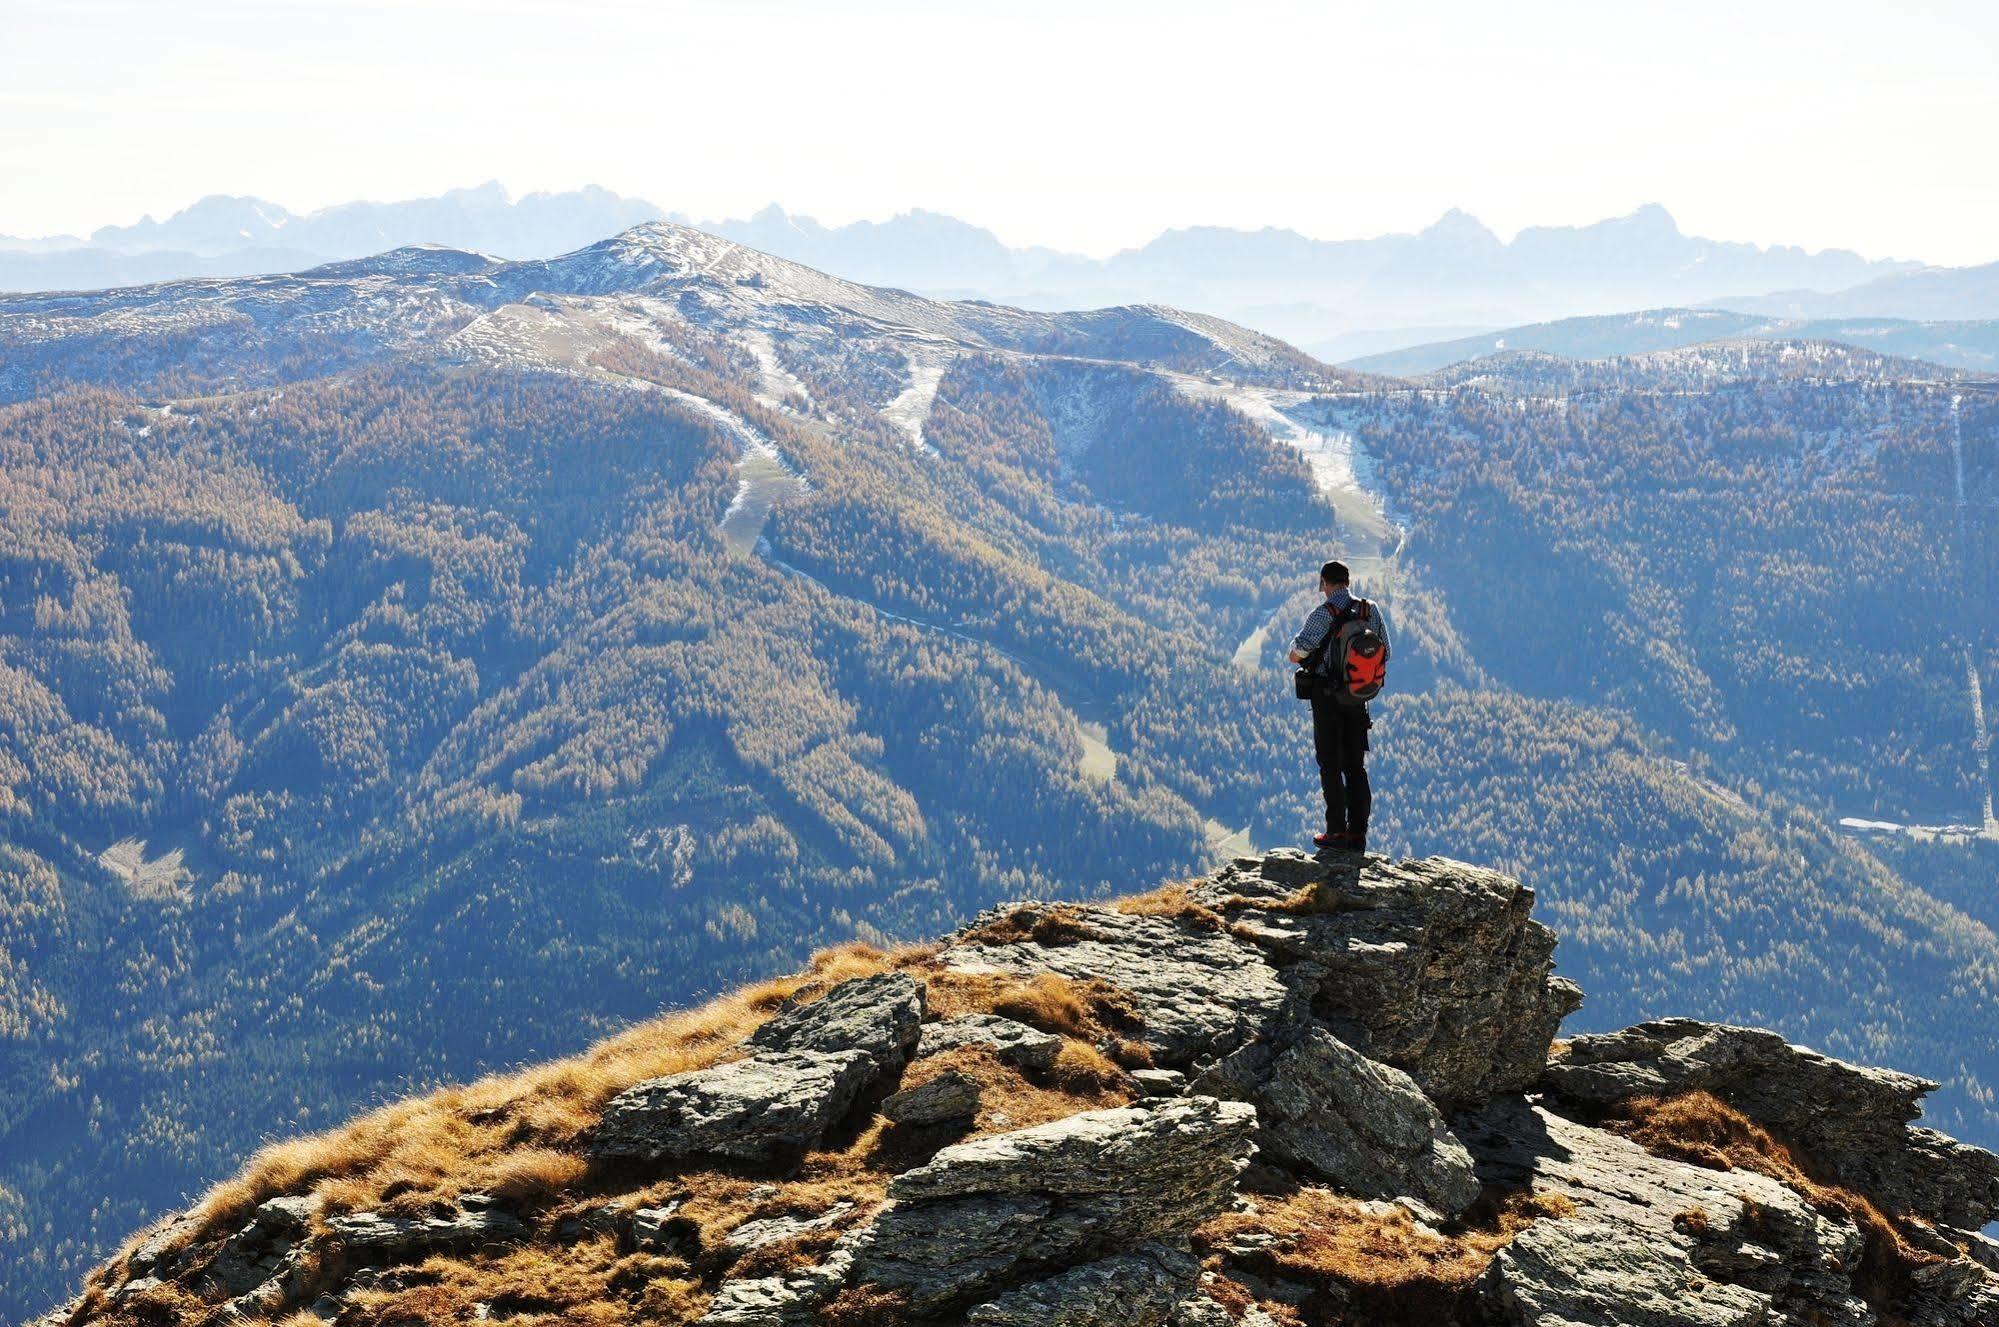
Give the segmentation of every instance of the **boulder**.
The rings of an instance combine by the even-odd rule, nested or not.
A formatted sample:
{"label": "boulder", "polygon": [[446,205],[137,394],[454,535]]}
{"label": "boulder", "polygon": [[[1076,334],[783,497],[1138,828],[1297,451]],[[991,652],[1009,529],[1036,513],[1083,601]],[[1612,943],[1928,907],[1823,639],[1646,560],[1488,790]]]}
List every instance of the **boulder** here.
{"label": "boulder", "polygon": [[1733,1327],[1737,1324],[1811,1324],[1815,1327],[1872,1327],[1876,1317],[1851,1286],[1862,1248],[1860,1232],[1848,1221],[1818,1212],[1791,1188],[1757,1173],[1710,1170],[1651,1154],[1628,1139],[1562,1117],[1518,1098],[1499,1098],[1455,1121],[1484,1182],[1505,1189],[1530,1189],[1570,1200],[1575,1216],[1539,1220],[1500,1251],[1484,1279],[1482,1291],[1502,1321],[1532,1327]]}
{"label": "boulder", "polygon": [[867,1225],[848,1233],[819,1266],[796,1274],[724,1282],[702,1321],[710,1327],[787,1327],[812,1321],[818,1307],[845,1286],[867,1285],[904,1296],[913,1313],[933,1316],[989,1298],[991,1291],[1040,1268],[1091,1262],[1162,1240],[1176,1240],[1227,1204],[1237,1176],[1253,1151],[1254,1111],[1248,1104],[1204,1098],[1182,1098],[1134,1107],[1088,1112],[1038,1126],[956,1144],[891,1182],[889,1204]]}
{"label": "boulder", "polygon": [[975,1307],[964,1316],[971,1327],[1161,1327],[1197,1286],[1201,1267],[1188,1253],[1151,1243],[1134,1252],[1097,1260],[1013,1290]]}
{"label": "boulder", "polygon": [[1163,1097],[1180,1095],[1186,1088],[1188,1081],[1187,1075],[1180,1071],[1154,1068],[1133,1070],[1129,1076],[1141,1095],[1145,1097]]}
{"label": "boulder", "polygon": [[856,1250],[856,1274],[870,1283],[905,1291],[917,1309],[932,1310],[969,1295],[1025,1266],[1066,1261],[1182,1234],[1224,1207],[1253,1148],[1254,1109],[1243,1103],[1204,1098],[1181,1098],[1074,1115],[1051,1123],[956,1144],[890,1182],[891,1206],[878,1217],[865,1247]]}
{"label": "boulder", "polygon": [[442,1215],[407,1218],[375,1212],[360,1212],[329,1218],[325,1225],[348,1262],[360,1264],[414,1261],[431,1253],[463,1250],[493,1244],[518,1242],[529,1235],[527,1226],[482,1194],[465,1194],[455,1209]]}
{"label": "boulder", "polygon": [[916,1044],[925,1007],[924,987],[904,973],[886,973],[840,983],[817,1000],[788,1007],[751,1034],[747,1058],[638,1083],[609,1102],[589,1147],[592,1155],[601,1159],[653,1162],[705,1155],[761,1164],[792,1160],[819,1144],[864,1095],[901,1067]]}
{"label": "boulder", "polygon": [[988,1046],[1001,1061],[1030,1072],[1044,1072],[1052,1067],[1061,1049],[1062,1038],[1009,1018],[991,1014],[979,1013],[926,1025],[922,1028],[917,1054],[925,1058],[966,1046]]}
{"label": "boulder", "polygon": [[[1145,1025],[1140,1035],[1160,1067],[1183,1067],[1200,1057],[1226,1054],[1268,1027],[1286,1004],[1288,991],[1263,953],[1222,931],[1171,917],[1124,914],[1106,905],[1009,904],[982,914],[939,958],[955,970],[1029,975],[1046,972],[1077,980],[1100,979],[1130,995]],[[1039,923],[1056,922],[1050,942],[1027,940],[987,943],[979,938],[983,929],[1008,922],[1010,929],[1032,931]]]}
{"label": "boulder", "polygon": [[894,1124],[918,1126],[970,1119],[977,1115],[981,1099],[979,1084],[969,1076],[955,1069],[947,1069],[922,1084],[895,1093],[883,1100],[881,1114]]}
{"label": "boulder", "polygon": [[900,1069],[917,1042],[925,1010],[925,987],[906,974],[895,971],[851,980],[837,985],[816,1000],[788,1007],[757,1029],[747,1043],[756,1052],[813,1052],[836,1055],[857,1050],[868,1055],[878,1078]]}
{"label": "boulder", "polygon": [[769,1052],[707,1068],[644,1081],[616,1096],[607,1106],[589,1147],[592,1156],[609,1160],[655,1162],[707,1155],[760,1164],[792,1160],[818,1145],[880,1075],[877,1061],[865,1050]]}
{"label": "boulder", "polygon": [[1470,1154],[1408,1073],[1369,1059],[1321,1028],[1307,1033],[1274,1058],[1267,1078],[1255,1094],[1261,1125],[1258,1142],[1267,1155],[1314,1175],[1351,1194],[1366,1198],[1412,1197],[1443,1214],[1456,1215],[1477,1199],[1480,1189]]}
{"label": "boulder", "polygon": [[[1287,849],[1226,867],[1195,890],[1195,899],[1230,915],[1233,933],[1257,945],[1287,968],[1308,993],[1312,1012],[1345,1041],[1371,1058],[1408,1072],[1426,1094],[1447,1110],[1502,1092],[1524,1089],[1538,1080],[1560,1020],[1581,1003],[1577,987],[1552,973],[1553,932],[1531,918],[1533,892],[1507,876],[1441,857],[1398,862],[1376,857],[1318,861]],[[1271,906],[1269,899],[1281,889],[1280,903],[1308,886],[1312,893],[1296,906]]]}
{"label": "boulder", "polygon": [[208,1266],[202,1283],[211,1292],[233,1297],[243,1295],[277,1276],[295,1247],[305,1235],[310,1218],[319,1210],[319,1201],[309,1197],[286,1196],[269,1199],[254,1209],[248,1223],[225,1239]]}
{"label": "boulder", "polygon": [[1037,1194],[1093,1206],[1126,1237],[1137,1239],[1191,1226],[1220,1208],[1252,1150],[1255,1111],[1246,1104],[1206,1098],[1176,1098],[1126,1107],[1085,1112],[1026,1129],[970,1140],[941,1150],[929,1162],[894,1177],[889,1194],[903,1205],[971,1195]]}
{"label": "boulder", "polygon": [[1892,1071],[1858,1066],[1792,1045],[1773,1032],[1680,1018],[1642,1023],[1618,1032],[1575,1037],[1545,1069],[1546,1091],[1559,1100],[1599,1109],[1639,1096],[1706,1090],[1798,1148],[1829,1179],[1868,1194],[1888,1210],[1916,1213],[1937,1222],[1975,1228],[1999,1219],[1999,1156],[1911,1124],[1934,1082]]}
{"label": "boulder", "polygon": [[837,1227],[856,1208],[854,1203],[842,1200],[834,1203],[816,1217],[776,1216],[747,1222],[735,1228],[722,1242],[722,1250],[733,1258],[740,1258],[760,1248],[807,1234]]}

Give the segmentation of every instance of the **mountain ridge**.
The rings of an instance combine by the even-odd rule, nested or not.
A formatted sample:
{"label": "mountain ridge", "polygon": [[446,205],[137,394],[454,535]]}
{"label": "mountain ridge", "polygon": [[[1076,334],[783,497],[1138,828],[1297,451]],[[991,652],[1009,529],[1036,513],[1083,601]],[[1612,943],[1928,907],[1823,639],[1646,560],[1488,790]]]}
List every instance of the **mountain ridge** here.
{"label": "mountain ridge", "polygon": [[1382,1325],[1548,1327],[1579,1322],[1770,1323],[1774,1327],[1975,1327],[1999,1311],[1999,1246],[1976,1230],[1999,1214],[1999,1156],[1908,1124],[1935,1083],[1829,1059],[1754,1029],[1668,1018],[1556,1044],[1559,1022],[1583,997],[1551,968],[1555,942],[1518,881],[1447,859],[1311,858],[1282,851],[1235,861],[1204,878],[1105,903],[1021,902],[990,908],[942,944],[826,951],[797,974],[635,1027],[571,1059],[405,1101],[321,1136],[267,1146],[240,1176],[134,1238],[40,1327],[275,1319],[302,1312],[338,1327],[518,1316],[585,1322],[622,1314],[715,1327],[969,1323],[984,1327],[1319,1327],[1361,1315]]}

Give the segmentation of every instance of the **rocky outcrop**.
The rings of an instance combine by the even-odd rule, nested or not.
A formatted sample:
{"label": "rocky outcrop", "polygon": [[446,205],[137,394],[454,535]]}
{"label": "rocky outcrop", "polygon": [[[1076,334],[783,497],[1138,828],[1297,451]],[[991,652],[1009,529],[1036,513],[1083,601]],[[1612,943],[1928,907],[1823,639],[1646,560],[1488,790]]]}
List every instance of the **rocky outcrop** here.
{"label": "rocky outcrop", "polygon": [[[791,1002],[704,1068],[629,1084],[571,1140],[592,1161],[580,1192],[550,1197],[518,1184],[502,1199],[453,1187],[425,1202],[385,1189],[380,1210],[328,1210],[314,1191],[272,1197],[223,1230],[192,1215],[161,1224],[73,1314],[123,1327],[161,1327],[198,1301],[203,1323],[282,1319],[304,1307],[334,1327],[538,1315],[548,1291],[537,1285],[465,1305],[447,1298],[459,1262],[485,1263],[459,1283],[489,1288],[494,1267],[584,1264],[622,1299],[608,1314],[723,1327],[1254,1327],[1342,1322],[1557,1327],[1999,1327],[1999,1246],[1974,1231],[1999,1212],[1999,1158],[1912,1125],[1928,1082],[1803,1051],[1769,1032],[1672,1019],[1549,1045],[1578,992],[1552,972],[1553,936],[1528,915],[1533,895],[1506,877],[1441,859],[1319,861],[1280,851],[1131,905],[1029,903],[994,909],[943,946]],[[1792,1149],[1730,1154],[1646,1131],[1676,1117],[1642,1099],[1708,1092]]]}
{"label": "rocky outcrop", "polygon": [[465,1249],[485,1245],[516,1242],[528,1236],[527,1226],[485,1194],[465,1194],[453,1211],[413,1218],[366,1211],[328,1219],[326,1225],[336,1245],[350,1263],[410,1262],[435,1252]]}
{"label": "rocky outcrop", "polygon": [[1238,899],[1287,902],[1301,889],[1311,893],[1291,907],[1237,907],[1232,932],[1268,953],[1309,1000],[1312,1012],[1344,1040],[1371,1058],[1406,1071],[1431,1098],[1447,1108],[1534,1084],[1542,1072],[1548,1046],[1562,1018],[1579,1006],[1582,996],[1574,984],[1552,974],[1555,935],[1530,916],[1533,892],[1508,877],[1438,857],[1397,863],[1347,857],[1329,865],[1293,852],[1280,851],[1226,868],[1194,891],[1197,901],[1226,908]]}
{"label": "rocky outcrop", "polygon": [[[867,1286],[890,1293],[920,1317],[968,1306],[1027,1269],[1082,1263],[1186,1233],[1225,1206],[1252,1151],[1254,1112],[1247,1104],[1190,1097],[1123,1109],[1086,1112],[1047,1124],[957,1144],[894,1179],[889,1203],[868,1226],[845,1238],[823,1264],[799,1276],[724,1283],[704,1323],[764,1327],[810,1321],[816,1309],[847,1286]],[[1175,1301],[1194,1289],[1190,1275],[1178,1285]],[[995,1311],[1006,1313],[1025,1311],[1015,1299]],[[1082,1281],[1069,1287],[1084,1295]]]}
{"label": "rocky outcrop", "polygon": [[1447,1216],[1468,1208],[1481,1192],[1470,1154],[1409,1074],[1370,1060],[1322,1029],[1306,1034],[1277,1056],[1256,1094],[1267,1149],[1294,1168],[1355,1195],[1379,1198],[1412,1197]]}
{"label": "rocky outcrop", "polygon": [[973,1014],[923,1026],[917,1054],[929,1057],[967,1046],[980,1046],[988,1049],[1003,1062],[1031,1071],[1045,1071],[1052,1067],[1061,1049],[1062,1039],[1013,1019],[991,1014]]}
{"label": "rocky outcrop", "polygon": [[604,1160],[655,1162],[702,1156],[766,1163],[794,1159],[818,1144],[850,1113],[858,1099],[900,1068],[917,1039],[924,1010],[923,991],[907,974],[893,973],[844,982],[818,1000],[785,1011],[755,1031],[748,1044],[755,1050],[743,1059],[639,1083],[611,1100],[590,1146],[593,1155]]}
{"label": "rocky outcrop", "polygon": [[592,1154],[600,1159],[651,1162],[706,1156],[753,1162],[774,1162],[796,1158],[821,1141],[879,1076],[875,1063],[864,1051],[761,1054],[709,1068],[646,1081],[614,1097],[591,1144]]}
{"label": "rocky outcrop", "polygon": [[1574,1217],[1536,1222],[1497,1254],[1484,1288],[1501,1321],[1534,1327],[1718,1327],[1724,1324],[1795,1324],[1816,1327],[1861,1327],[1877,1320],[1853,1287],[1863,1242],[1853,1223],[1815,1211],[1802,1196],[1773,1179],[1743,1170],[1715,1171],[1654,1155],[1626,1139],[1561,1117],[1515,1096],[1504,1096],[1460,1119],[1460,1128],[1486,1184],[1557,1194],[1574,1205]]}
{"label": "rocky outcrop", "polygon": [[1200,1271],[1198,1262],[1185,1252],[1153,1243],[1137,1251],[1094,1261],[1007,1293],[972,1309],[965,1317],[972,1327],[1155,1327],[1169,1321],[1177,1307],[1195,1291]]}
{"label": "rocky outcrop", "polygon": [[[1274,965],[1261,952],[1224,931],[1200,929],[1168,917],[1123,914],[1109,907],[1022,903],[984,913],[941,957],[946,966],[960,971],[1029,974],[1046,972],[1074,980],[1102,980],[1133,999],[1143,1023],[1142,1037],[1157,1065],[1180,1068],[1201,1058],[1227,1054],[1254,1038],[1283,1008],[1289,994]],[[986,940],[988,933],[1003,929],[1003,934],[1047,935],[1046,941]]]}
{"label": "rocky outcrop", "polygon": [[923,987],[906,973],[891,972],[841,983],[820,998],[786,1009],[753,1032],[748,1043],[757,1052],[838,1055],[859,1051],[867,1057],[876,1079],[900,1069],[919,1039],[925,1008]]}
{"label": "rocky outcrop", "polygon": [[1822,1178],[1865,1192],[1892,1210],[1916,1213],[1936,1221],[1975,1229],[1999,1219],[1999,1156],[1958,1142],[1932,1130],[1909,1126],[1936,1083],[1889,1070],[1852,1065],[1788,1043],[1770,1031],[1667,1018],[1612,1033],[1574,1037],[1546,1069],[1545,1086],[1556,1099],[1588,1107],[1610,1107],[1639,1097],[1705,1090],[1796,1146],[1822,1169]]}
{"label": "rocky outcrop", "polygon": [[981,1102],[981,1092],[977,1081],[957,1069],[947,1069],[925,1082],[893,1094],[884,1100],[881,1107],[881,1114],[893,1124],[920,1126],[970,1119],[976,1116]]}

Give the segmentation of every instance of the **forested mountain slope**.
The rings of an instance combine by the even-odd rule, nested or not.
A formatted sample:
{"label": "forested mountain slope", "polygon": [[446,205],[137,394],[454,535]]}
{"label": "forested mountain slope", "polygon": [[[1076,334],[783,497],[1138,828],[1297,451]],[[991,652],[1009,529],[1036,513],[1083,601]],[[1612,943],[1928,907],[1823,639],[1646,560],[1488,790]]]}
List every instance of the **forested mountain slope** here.
{"label": "forested mountain slope", "polygon": [[[1044,315],[857,286],[682,228],[656,224],[546,263],[413,249],[303,274],[0,301],[0,797],[0,1211],[9,1313],[43,1305],[113,1238],[224,1170],[257,1138],[335,1117],[390,1090],[574,1048],[581,1038],[844,939],[929,934],[1004,896],[1090,893],[1201,868],[1227,833],[1287,842],[1307,829],[1315,786],[1302,719],[1277,658],[1327,553],[1343,551],[1394,616],[1397,682],[1375,728],[1382,840],[1531,871],[1607,1027],[1668,1008],[1744,1021],[1944,1080],[1932,1113],[1967,1137],[1992,1138],[1994,940],[1986,925],[1828,830],[1826,812],[1954,809],[1976,792],[1962,707],[1964,657],[1999,681],[1961,539],[1989,538],[1994,422],[1975,385],[1738,374],[1717,384],[1612,383],[1583,406],[1496,381],[1423,389],[1345,374],[1228,323],[1155,307]],[[1850,522],[1863,521],[1896,627],[1922,626],[1918,683],[1877,695],[1840,673],[1836,610]],[[1666,645],[1674,588],[1725,569],[1775,592],[1715,606],[1731,632],[1725,685],[1689,688]],[[1557,601],[1524,633],[1504,606],[1523,583]],[[1689,520],[1738,546],[1736,562],[1687,540]],[[1842,704],[1869,708],[1862,750]],[[1965,506],[1943,500],[1961,457]]]}

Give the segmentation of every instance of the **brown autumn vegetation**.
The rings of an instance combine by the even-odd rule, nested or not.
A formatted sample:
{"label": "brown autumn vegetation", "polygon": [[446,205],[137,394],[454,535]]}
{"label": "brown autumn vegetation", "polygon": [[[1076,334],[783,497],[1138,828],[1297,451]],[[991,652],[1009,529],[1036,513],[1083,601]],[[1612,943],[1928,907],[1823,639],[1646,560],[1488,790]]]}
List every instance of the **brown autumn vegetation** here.
{"label": "brown autumn vegetation", "polygon": [[1201,930],[1220,930],[1227,924],[1221,913],[1194,900],[1190,894],[1194,881],[1169,883],[1149,892],[1117,899],[1112,905],[1118,912],[1128,915],[1161,917],[1182,922]]}
{"label": "brown autumn vegetation", "polygon": [[[1622,1103],[1605,1123],[1652,1152],[1716,1170],[1742,1169],[1767,1176],[1794,1189],[1819,1211],[1851,1221],[1863,1235],[1863,1256],[1855,1284],[1865,1298],[1876,1305],[1889,1302],[1907,1290],[1909,1273],[1940,1259],[1911,1243],[1895,1221],[1863,1193],[1816,1177],[1812,1163],[1751,1119],[1707,1091],[1691,1091],[1666,1097],[1644,1096]],[[1704,1229],[1710,1217],[1697,1209],[1675,1217]]]}
{"label": "brown autumn vegetation", "polygon": [[[633,1027],[576,1057],[395,1103],[339,1129],[267,1147],[237,1176],[206,1194],[178,1245],[215,1246],[269,1197],[313,1193],[323,1201],[315,1229],[330,1215],[364,1210],[414,1216],[447,1208],[465,1194],[487,1193],[527,1219],[536,1238],[498,1253],[433,1256],[357,1294],[355,1302],[363,1324],[467,1321],[484,1313],[581,1325],[638,1316],[670,1323],[697,1317],[722,1274],[770,1275],[810,1265],[884,1200],[891,1178],[966,1136],[1017,1129],[1131,1101],[1137,1095],[1120,1061],[1144,1062],[1137,1015],[1129,997],[1100,981],[956,971],[936,962],[934,946],[884,950],[857,942],[820,952],[805,969]],[[577,1147],[613,1095],[644,1079],[710,1066],[733,1057],[753,1031],[782,1008],[815,999],[840,982],[895,968],[924,980],[933,1018],[988,1011],[1017,1019],[1065,1039],[1052,1069],[1032,1076],[975,1046],[913,1062],[905,1087],[954,1068],[980,1083],[982,1111],[965,1126],[898,1127],[874,1116],[782,1176],[692,1166],[632,1188],[626,1175],[600,1172]],[[125,1262],[146,1236],[141,1235],[90,1278],[84,1310],[104,1323],[199,1322],[216,1308],[171,1282],[111,1306],[106,1292],[129,1278]],[[608,1236],[556,1237],[609,1207],[628,1212],[673,1204],[674,1251],[632,1250]],[[818,1218],[845,1203],[843,1220],[738,1255],[724,1241],[746,1222],[782,1216]],[[887,1321],[865,1312],[888,1309],[862,1289],[829,1306],[830,1320]]]}
{"label": "brown autumn vegetation", "polygon": [[1320,1289],[1302,1305],[1305,1322],[1337,1322],[1343,1304],[1366,1314],[1393,1315],[1385,1320],[1446,1324],[1454,1321],[1467,1304],[1472,1287],[1498,1249],[1539,1218],[1571,1216],[1574,1206],[1560,1196],[1527,1192],[1487,1193],[1462,1219],[1437,1232],[1419,1227],[1407,1211],[1389,1204],[1364,1202],[1311,1187],[1255,1197],[1247,1210],[1220,1214],[1196,1230],[1193,1241],[1207,1268],[1224,1278],[1234,1256],[1224,1252],[1232,1241],[1247,1234],[1276,1236],[1272,1242],[1241,1259],[1249,1271],[1264,1271]]}

